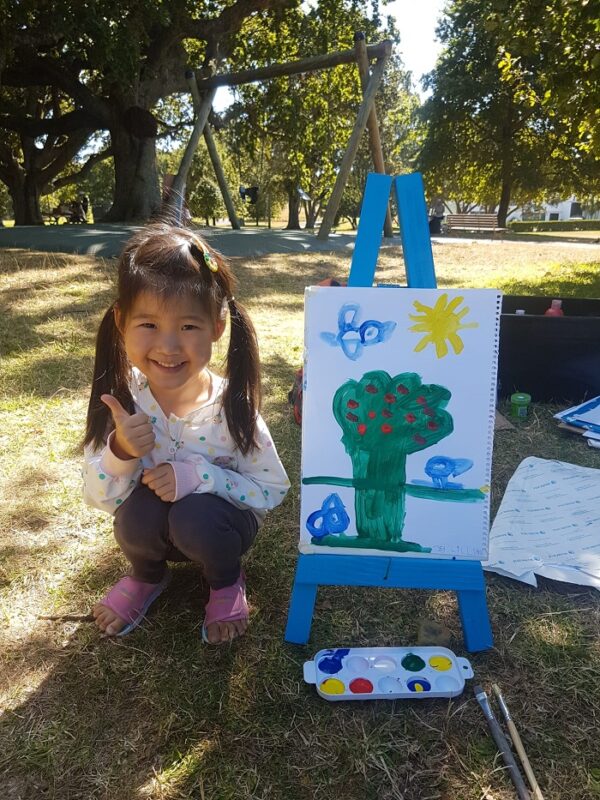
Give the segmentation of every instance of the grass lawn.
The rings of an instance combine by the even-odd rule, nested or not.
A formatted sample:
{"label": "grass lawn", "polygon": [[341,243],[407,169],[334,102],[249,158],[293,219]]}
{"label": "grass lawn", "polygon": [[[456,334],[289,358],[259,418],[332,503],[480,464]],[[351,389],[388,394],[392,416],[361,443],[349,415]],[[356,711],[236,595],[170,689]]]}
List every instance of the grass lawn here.
{"label": "grass lawn", "polygon": [[571,231],[538,231],[530,232],[529,235],[544,238],[559,238],[563,237],[573,240],[575,239],[584,242],[588,241],[598,243],[600,240],[600,222],[598,230],[585,230],[579,231],[575,230]]}
{"label": "grass lawn", "polygon": [[[155,605],[144,627],[120,641],[102,639],[89,621],[39,619],[44,615],[83,615],[127,567],[112,538],[110,518],[84,506],[80,498],[80,450],[96,327],[110,299],[114,264],[89,257],[0,250],[2,285],[0,404],[0,607],[4,624],[0,638],[0,797],[9,800],[260,800],[510,800],[514,795],[469,684],[456,700],[326,703],[302,679],[302,662],[324,646],[414,645],[420,619],[434,619],[452,630],[454,651],[464,654],[453,593],[330,588],[319,591],[310,645],[301,647],[284,643],[283,634],[297,551],[300,431],[292,420],[285,398],[302,357],[303,287],[328,276],[345,277],[349,265],[345,255],[266,256],[249,262],[233,259],[241,283],[237,295],[251,311],[259,332],[264,371],[265,413],[293,486],[283,506],[271,514],[246,562],[252,625],[247,637],[218,649],[201,644],[199,635],[207,589],[195,567],[177,565],[171,590]],[[478,681],[488,689],[496,681],[505,694],[546,800],[592,800],[600,797],[600,596],[595,590],[542,581],[539,590],[490,574],[488,600],[495,637],[495,649],[471,657]],[[440,286],[496,286],[508,292],[600,298],[600,263],[597,249],[540,245],[465,244],[433,246]],[[600,455],[578,438],[563,438],[552,423],[553,407],[537,405],[519,429],[496,434],[492,493],[493,513],[517,464],[529,454],[600,467]],[[380,259],[379,281],[404,283],[400,254],[387,249]]]}

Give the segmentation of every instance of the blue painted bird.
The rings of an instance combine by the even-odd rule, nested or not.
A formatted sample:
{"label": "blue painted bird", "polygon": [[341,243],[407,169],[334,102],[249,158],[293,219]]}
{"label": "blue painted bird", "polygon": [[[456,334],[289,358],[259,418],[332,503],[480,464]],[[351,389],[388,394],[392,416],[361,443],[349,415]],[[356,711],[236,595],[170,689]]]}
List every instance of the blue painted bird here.
{"label": "blue painted bird", "polygon": [[351,360],[357,360],[365,347],[388,341],[397,324],[392,321],[382,322],[375,320],[367,320],[358,326],[357,317],[360,311],[360,305],[347,303],[342,306],[338,315],[338,333],[322,332],[321,339],[332,346],[340,346],[346,356]]}
{"label": "blue painted bird", "polygon": [[462,484],[449,482],[448,479],[449,476],[455,477],[469,470],[473,465],[473,461],[469,459],[455,459],[444,456],[436,456],[429,459],[426,463],[424,469],[425,473],[431,478],[434,485],[438,488],[446,489],[451,488],[462,488]]}

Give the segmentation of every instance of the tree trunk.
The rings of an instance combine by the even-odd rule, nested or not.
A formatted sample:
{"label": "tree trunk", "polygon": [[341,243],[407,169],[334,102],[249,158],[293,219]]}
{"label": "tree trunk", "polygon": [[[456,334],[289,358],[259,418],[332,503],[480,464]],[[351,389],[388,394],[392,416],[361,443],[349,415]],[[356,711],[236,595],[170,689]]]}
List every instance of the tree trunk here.
{"label": "tree trunk", "polygon": [[500,199],[498,210],[498,227],[506,227],[506,221],[510,204],[511,193],[512,189],[512,175],[503,176]]}
{"label": "tree trunk", "polygon": [[152,137],[139,138],[131,134],[120,121],[116,121],[110,130],[114,158],[115,178],[115,192],[113,204],[104,221],[145,221],[160,213],[161,201],[156,163],[156,139]]}
{"label": "tree trunk", "polygon": [[7,186],[12,201],[15,221],[15,225],[43,225],[44,223],[40,207],[41,188],[35,180],[35,175],[29,174],[23,172],[15,180],[10,182]]}
{"label": "tree trunk", "polygon": [[306,221],[305,228],[310,230],[314,230],[316,223],[317,217],[320,210],[320,203],[317,199],[313,201],[306,201],[304,202],[306,217]]}
{"label": "tree trunk", "polygon": [[507,111],[506,118],[501,130],[501,188],[500,199],[498,209],[498,223],[499,227],[505,227],[506,223],[514,179],[514,107],[511,99],[507,103]]}
{"label": "tree trunk", "polygon": [[299,215],[300,209],[300,198],[296,189],[296,184],[292,184],[288,182],[286,186],[288,197],[288,221],[286,229],[291,230],[300,230],[300,219]]}

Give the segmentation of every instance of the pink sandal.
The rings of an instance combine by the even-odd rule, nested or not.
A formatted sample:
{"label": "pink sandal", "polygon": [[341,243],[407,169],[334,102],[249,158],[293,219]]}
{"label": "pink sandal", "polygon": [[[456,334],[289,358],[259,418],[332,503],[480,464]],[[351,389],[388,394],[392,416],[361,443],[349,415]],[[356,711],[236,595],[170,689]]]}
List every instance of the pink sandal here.
{"label": "pink sandal", "polygon": [[245,576],[242,571],[237,581],[232,585],[216,590],[211,588],[209,599],[205,609],[205,616],[202,629],[202,640],[206,643],[210,643],[207,634],[207,626],[217,622],[227,622],[239,620],[248,620],[249,610],[246,598],[245,585]]}
{"label": "pink sandal", "polygon": [[146,613],[151,605],[168,585],[171,577],[168,570],[159,584],[153,584],[140,581],[130,576],[122,577],[99,603],[113,611],[118,616],[129,624],[113,635],[120,636],[126,635],[139,626],[146,617]]}

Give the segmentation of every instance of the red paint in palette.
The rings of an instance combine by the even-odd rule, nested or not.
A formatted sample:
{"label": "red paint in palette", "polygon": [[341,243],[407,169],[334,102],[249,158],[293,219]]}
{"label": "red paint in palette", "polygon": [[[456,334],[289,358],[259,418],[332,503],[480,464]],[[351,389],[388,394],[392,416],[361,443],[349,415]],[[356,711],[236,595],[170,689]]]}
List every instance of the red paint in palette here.
{"label": "red paint in palette", "polygon": [[349,687],[350,691],[355,694],[368,694],[373,692],[373,684],[368,679],[364,678],[356,678],[350,682]]}

